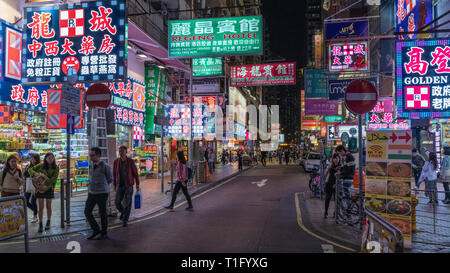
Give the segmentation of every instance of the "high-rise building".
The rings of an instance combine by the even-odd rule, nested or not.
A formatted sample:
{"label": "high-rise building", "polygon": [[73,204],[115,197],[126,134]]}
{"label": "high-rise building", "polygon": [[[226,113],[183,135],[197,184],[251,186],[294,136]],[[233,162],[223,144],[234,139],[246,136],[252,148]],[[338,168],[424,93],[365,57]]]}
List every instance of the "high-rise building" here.
{"label": "high-rise building", "polygon": [[306,39],[307,45],[306,55],[307,66],[310,67],[314,66],[314,35],[321,32],[323,24],[322,9],[321,0],[306,0],[306,9],[307,7],[306,16],[307,35]]}

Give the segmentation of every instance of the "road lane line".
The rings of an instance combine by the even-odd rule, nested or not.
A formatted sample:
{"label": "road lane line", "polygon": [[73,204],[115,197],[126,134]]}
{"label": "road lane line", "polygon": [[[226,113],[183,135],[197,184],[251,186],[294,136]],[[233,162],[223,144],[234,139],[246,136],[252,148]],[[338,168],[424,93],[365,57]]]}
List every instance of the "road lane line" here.
{"label": "road lane line", "polygon": [[303,229],[306,232],[312,236],[317,238],[328,243],[333,245],[344,249],[353,252],[357,252],[356,250],[352,249],[334,242],[324,238],[312,232],[308,229],[307,229],[303,223],[302,218],[301,211],[299,203],[299,197],[298,199],[299,193],[297,193],[299,192],[295,193],[295,200],[297,216],[297,220],[298,224],[302,230]]}

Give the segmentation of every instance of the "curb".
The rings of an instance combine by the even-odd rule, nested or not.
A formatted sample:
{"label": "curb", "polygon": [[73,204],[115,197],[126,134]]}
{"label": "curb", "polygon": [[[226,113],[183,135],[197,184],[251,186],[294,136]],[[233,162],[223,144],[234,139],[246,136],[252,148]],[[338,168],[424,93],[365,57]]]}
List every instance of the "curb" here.
{"label": "curb", "polygon": [[[232,174],[226,177],[224,177],[214,182],[209,183],[198,189],[191,193],[191,197],[194,197],[228,180],[240,175],[245,172],[255,167],[256,166],[252,165],[247,168]],[[45,238],[50,238],[54,237],[74,234],[88,231],[92,230],[90,228],[87,228],[74,231],[64,232],[56,234],[36,236],[29,236],[29,240],[39,240]],[[136,221],[140,220],[144,218],[153,216],[168,210],[163,207],[156,210],[152,211],[147,214],[141,216],[130,221],[129,220],[129,225]],[[121,223],[117,223],[108,226],[108,229],[116,228],[121,226]],[[178,201],[173,205],[177,205],[187,201],[182,199]]]}
{"label": "curb", "polygon": [[331,234],[325,231],[316,225],[310,218],[310,212],[307,208],[306,201],[304,196],[304,192],[303,192],[299,194],[299,202],[302,209],[303,207],[303,217],[302,217],[305,225],[313,231],[326,236],[327,237],[332,239],[332,240],[337,242],[355,249],[358,250],[362,247],[361,246],[350,240],[343,237],[338,237],[337,235]]}

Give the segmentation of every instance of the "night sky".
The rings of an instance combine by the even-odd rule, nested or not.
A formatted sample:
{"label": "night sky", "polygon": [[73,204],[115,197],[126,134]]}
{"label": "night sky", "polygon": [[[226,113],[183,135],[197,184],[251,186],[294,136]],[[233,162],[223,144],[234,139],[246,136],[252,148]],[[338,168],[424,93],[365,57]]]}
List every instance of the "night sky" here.
{"label": "night sky", "polygon": [[270,36],[270,47],[274,58],[281,57],[286,59],[286,61],[296,61],[298,68],[306,66],[306,21],[305,17],[306,5],[305,0],[263,0],[262,14],[265,19],[265,24],[267,24]]}

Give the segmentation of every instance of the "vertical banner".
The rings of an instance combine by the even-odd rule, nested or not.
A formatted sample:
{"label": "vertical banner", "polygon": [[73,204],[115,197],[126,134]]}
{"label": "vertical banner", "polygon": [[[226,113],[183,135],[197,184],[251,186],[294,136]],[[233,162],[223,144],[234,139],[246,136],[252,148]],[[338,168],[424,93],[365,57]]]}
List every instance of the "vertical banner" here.
{"label": "vertical banner", "polygon": [[411,240],[412,228],[411,224],[412,206],[411,190],[412,180],[412,171],[411,164],[412,156],[411,152],[412,148],[412,134],[409,129],[404,131],[367,131],[366,152],[367,163],[366,172],[367,177],[366,186],[366,207],[383,217],[402,232],[405,240],[405,247],[411,247]]}
{"label": "vertical banner", "polygon": [[167,72],[157,67],[150,66],[145,68],[145,95],[146,105],[145,110],[146,114],[145,129],[145,135],[154,134],[161,131],[158,125],[155,129],[154,118],[157,115],[164,115],[164,105],[162,105],[166,99],[167,77]]}

